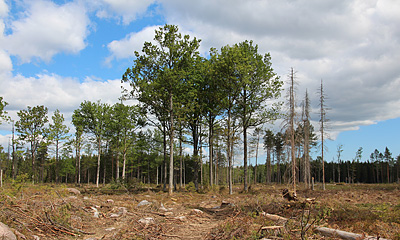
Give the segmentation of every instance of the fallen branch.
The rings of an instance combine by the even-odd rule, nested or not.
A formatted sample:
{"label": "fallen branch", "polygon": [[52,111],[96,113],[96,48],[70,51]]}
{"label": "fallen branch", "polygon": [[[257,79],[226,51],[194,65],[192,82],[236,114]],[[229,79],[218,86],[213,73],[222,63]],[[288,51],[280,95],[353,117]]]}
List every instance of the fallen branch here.
{"label": "fallen branch", "polygon": [[[384,238],[369,236],[365,236],[367,235],[353,233],[339,230],[330,228],[315,226],[314,231],[318,232],[325,236],[335,237],[339,237],[343,239],[350,240],[389,240]],[[277,215],[265,213],[263,213],[263,216],[273,221],[288,221],[288,219]]]}
{"label": "fallen branch", "polygon": [[366,240],[388,240],[383,238],[377,237],[367,236],[362,234],[358,234],[334,229],[323,227],[317,227],[316,226],[315,231],[320,233],[325,236],[330,236],[339,237],[343,239],[350,240],[357,240],[361,239]]}

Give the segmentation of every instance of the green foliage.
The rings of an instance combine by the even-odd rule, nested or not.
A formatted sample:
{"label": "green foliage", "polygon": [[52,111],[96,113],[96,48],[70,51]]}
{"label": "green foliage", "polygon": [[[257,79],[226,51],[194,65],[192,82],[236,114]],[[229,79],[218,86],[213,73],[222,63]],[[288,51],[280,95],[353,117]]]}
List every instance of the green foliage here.
{"label": "green foliage", "polygon": [[48,214],[51,214],[53,220],[58,223],[65,226],[69,226],[70,225],[71,213],[71,205],[68,203],[62,205],[55,210]]}
{"label": "green foliage", "polygon": [[28,173],[22,173],[18,175],[17,176],[15,180],[15,183],[26,183],[31,180]]}
{"label": "green foliage", "polygon": [[3,109],[9,104],[7,102],[3,101],[3,97],[0,97],[0,124],[2,123],[1,120],[8,120],[10,119],[6,116],[7,112]]}
{"label": "green foliage", "polygon": [[122,181],[115,181],[113,178],[112,180],[108,186],[111,189],[115,190],[119,190],[124,189],[125,191],[126,187],[127,183],[126,183]]}
{"label": "green foliage", "polygon": [[186,187],[185,187],[188,192],[196,192],[196,188],[194,182],[189,182],[187,185],[186,183]]}

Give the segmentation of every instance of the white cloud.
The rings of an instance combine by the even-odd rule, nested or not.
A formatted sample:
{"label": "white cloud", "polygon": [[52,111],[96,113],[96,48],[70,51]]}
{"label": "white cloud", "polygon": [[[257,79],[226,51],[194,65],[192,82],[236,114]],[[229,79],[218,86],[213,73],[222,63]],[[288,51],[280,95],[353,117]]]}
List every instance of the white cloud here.
{"label": "white cloud", "polygon": [[6,17],[8,13],[9,9],[8,6],[4,0],[0,0],[0,17]]}
{"label": "white cloud", "polygon": [[148,7],[156,0],[100,0],[93,3],[92,4],[96,5],[97,11],[96,15],[100,18],[117,18],[122,19],[122,23],[126,25],[137,19],[141,15],[147,11]]}
{"label": "white cloud", "polygon": [[[18,119],[17,112],[22,109],[26,109],[29,106],[43,105],[49,108],[49,114],[58,109],[70,120],[73,110],[77,109],[83,100],[94,101],[101,100],[101,102],[112,104],[116,103],[121,95],[121,86],[120,79],[116,80],[98,81],[88,78],[81,82],[77,79],[63,77],[53,74],[42,74],[35,77],[25,77],[21,75],[10,77],[4,81],[0,81],[0,94],[9,104],[5,109],[13,119]],[[9,126],[2,124],[0,127],[5,130],[9,130]]]}
{"label": "white cloud", "polygon": [[11,71],[13,67],[12,62],[9,55],[4,51],[0,49],[0,77],[2,74],[9,73]]}
{"label": "white cloud", "polygon": [[112,55],[106,58],[105,63],[109,65],[111,61],[115,59],[129,58],[134,56],[134,51],[141,52],[144,42],[152,42],[154,37],[155,31],[161,26],[152,26],[144,28],[142,31],[135,33],[131,33],[127,35],[124,39],[120,40],[115,40],[108,44],[107,46]]}
{"label": "white cloud", "polygon": [[246,1],[232,0],[202,1],[168,0],[162,2],[166,20],[170,23],[179,25],[182,29],[191,29],[195,36],[201,38],[203,51],[212,47],[219,48],[224,45],[252,39],[258,44],[261,52],[271,52],[273,68],[286,81],[288,71],[292,66],[298,72],[297,77],[299,83],[298,94],[300,101],[307,87],[313,106],[318,104],[317,90],[321,79],[324,80],[327,97],[326,103],[332,110],[328,113],[334,135],[341,131],[356,129],[360,126],[367,125],[383,120],[400,117],[400,102],[397,91],[400,87],[400,70],[397,64],[400,60],[400,14],[400,2],[387,0],[366,1],[360,0],[349,1],[345,0],[311,1],[307,0],[291,1],[254,0]]}
{"label": "white cloud", "polygon": [[70,53],[77,53],[86,47],[85,39],[88,34],[88,26],[90,22],[87,16],[84,6],[78,3],[70,2],[63,5],[56,5],[55,3],[43,0],[26,2],[27,8],[22,18],[16,20],[12,22],[10,28],[12,33],[4,37],[4,47],[8,50],[9,54],[18,56],[23,63],[30,62],[34,57],[45,61],[50,61],[54,55],[61,52]]}
{"label": "white cloud", "polygon": [[28,78],[21,75],[18,75],[6,81],[1,81],[0,86],[1,90],[0,95],[5,97],[3,99],[13,99],[11,100],[5,100],[9,102],[8,110],[17,110],[24,109],[28,106],[45,105],[51,110],[59,109],[62,111],[71,111],[77,108],[83,100],[95,101],[100,100],[111,103],[118,102],[118,99],[121,95],[121,85],[120,80],[97,81],[90,78],[89,77],[82,82],[76,79],[58,76],[54,74],[50,75],[46,74],[41,74],[34,77],[30,77]]}

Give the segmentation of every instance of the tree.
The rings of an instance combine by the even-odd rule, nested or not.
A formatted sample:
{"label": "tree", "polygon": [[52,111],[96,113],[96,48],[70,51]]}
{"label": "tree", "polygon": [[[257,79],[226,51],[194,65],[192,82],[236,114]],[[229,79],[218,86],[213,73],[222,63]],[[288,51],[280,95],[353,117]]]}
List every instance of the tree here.
{"label": "tree", "polygon": [[294,127],[295,121],[295,100],[294,96],[295,91],[294,87],[295,83],[294,78],[294,72],[293,68],[291,68],[289,85],[290,83],[289,92],[289,129],[291,149],[292,174],[293,192],[295,196],[296,194],[296,165],[295,146],[295,131]]}
{"label": "tree", "polygon": [[[209,163],[210,169],[210,185],[214,184],[213,179],[213,168],[212,168],[214,160],[214,146],[216,127],[218,123],[217,118],[222,112],[222,108],[221,101],[224,97],[224,93],[222,90],[222,83],[223,82],[219,81],[218,74],[217,60],[218,54],[216,49],[210,49],[210,59],[204,61],[205,71],[206,71],[204,75],[206,79],[204,82],[203,90],[201,93],[203,97],[202,99],[203,101],[204,113],[206,120],[208,128]],[[218,184],[218,175],[215,171],[215,183]],[[215,165],[215,169],[217,172],[218,164],[216,161]]]}
{"label": "tree", "polygon": [[123,76],[122,80],[130,83],[133,89],[130,93],[131,96],[136,96],[140,102],[144,103],[152,109],[153,113],[161,115],[166,112],[168,112],[170,149],[170,165],[169,188],[169,194],[172,194],[173,188],[173,143],[175,130],[174,127],[174,118],[177,111],[181,106],[180,97],[186,92],[183,88],[183,82],[187,75],[187,70],[191,67],[192,59],[198,55],[198,50],[200,41],[195,38],[191,41],[189,35],[182,36],[178,31],[178,27],[173,25],[166,25],[156,30],[154,40],[156,43],[145,42],[142,55],[135,51],[136,58],[132,67],[127,69]]}
{"label": "tree", "polygon": [[[187,126],[191,134],[191,143],[193,147],[193,157],[195,165],[194,172],[194,182],[197,191],[199,181],[198,172],[202,169],[200,165],[202,163],[201,156],[199,159],[199,153],[201,149],[201,139],[202,135],[201,130],[202,121],[205,114],[206,94],[204,94],[206,82],[209,78],[209,62],[205,59],[198,57],[195,60],[193,57],[192,68],[188,69],[186,78],[184,82],[186,93],[182,95],[182,106],[180,113],[184,116],[183,119],[179,119],[177,121],[186,120]],[[209,166],[210,176],[210,184],[212,184],[212,161]]]}
{"label": "tree", "polygon": [[[380,150],[375,149],[373,153],[371,153],[370,158],[371,161],[374,166],[375,166],[373,171],[376,175],[374,176],[377,178],[373,180],[377,182],[375,183],[379,183],[379,178],[380,174],[379,173],[380,157],[383,154],[378,151]],[[375,171],[376,169],[376,173]]]}
{"label": "tree", "polygon": [[[303,118],[302,116],[303,123],[304,145],[303,152],[304,150],[304,167],[303,178],[304,182],[309,189],[311,182],[310,157],[310,145],[311,145],[313,141],[312,136],[312,126],[310,126],[310,101],[307,90],[306,89],[305,98],[303,102]],[[311,138],[310,140],[310,136],[311,134]]]}
{"label": "tree", "polygon": [[7,102],[3,101],[3,97],[0,97],[0,124],[0,126],[2,122],[1,121],[2,120],[8,120],[7,113],[4,109],[8,104]]}
{"label": "tree", "polygon": [[256,158],[254,170],[254,182],[256,185],[257,181],[257,166],[258,154],[259,146],[260,136],[262,132],[262,128],[260,127],[256,127],[253,133],[253,135],[255,142],[256,146],[255,155]]}
{"label": "tree", "polygon": [[80,114],[79,114],[77,110],[75,110],[72,116],[72,122],[75,128],[75,139],[73,140],[73,144],[75,148],[75,182],[79,184],[81,183],[81,150],[83,142],[83,131],[84,127],[83,125],[84,123],[82,117],[84,117]]}
{"label": "tree", "polygon": [[258,45],[254,46],[252,41],[245,41],[235,45],[232,49],[236,57],[232,59],[234,62],[234,66],[232,75],[236,76],[239,87],[239,95],[237,101],[237,107],[236,111],[237,117],[241,122],[243,137],[244,167],[244,191],[248,192],[248,185],[247,181],[248,177],[247,140],[247,132],[249,128],[258,126],[268,121],[274,120],[277,115],[277,107],[280,105],[268,105],[266,102],[271,99],[275,99],[279,97],[282,84],[277,75],[273,72],[270,54],[268,53],[263,56],[258,53]]}
{"label": "tree", "polygon": [[65,125],[64,124],[64,118],[63,113],[62,115],[58,109],[57,109],[52,117],[53,124],[49,123],[49,140],[54,142],[55,146],[55,150],[56,154],[55,159],[55,166],[56,172],[55,177],[57,184],[59,180],[59,150],[62,146],[60,148],[60,143],[68,138],[69,128]]}
{"label": "tree", "polygon": [[397,175],[397,183],[400,183],[400,155],[398,155],[396,159],[397,173],[396,177]]}
{"label": "tree", "polygon": [[384,154],[384,158],[386,162],[387,179],[387,183],[390,183],[390,162],[393,160],[392,155],[392,154],[386,146]]}
{"label": "tree", "polygon": [[79,124],[81,125],[84,132],[88,133],[93,135],[97,144],[97,149],[98,157],[97,162],[96,185],[99,188],[100,165],[101,153],[101,149],[102,141],[106,131],[106,121],[110,118],[109,114],[110,106],[107,104],[103,104],[100,101],[96,102],[85,101],[81,103],[79,109],[74,110],[75,119],[80,122]]}
{"label": "tree", "polygon": [[[2,124],[1,120],[6,120],[8,119],[6,115],[7,113],[4,109],[8,104],[7,102],[3,101],[3,97],[0,97],[0,125]],[[14,150],[13,153],[13,163],[12,167],[13,165],[13,171],[15,166],[14,159],[15,159],[14,154]],[[14,138],[12,143],[13,145],[13,150],[14,148]],[[0,169],[1,167],[1,171],[3,170],[1,166]]]}
{"label": "tree", "polygon": [[265,131],[264,140],[264,149],[268,150],[267,151],[266,163],[267,173],[266,182],[269,183],[271,182],[271,153],[275,145],[275,136],[273,132],[269,129]]}
{"label": "tree", "polygon": [[326,133],[326,122],[329,120],[326,118],[326,114],[327,108],[325,102],[326,97],[323,88],[323,82],[321,78],[321,84],[319,90],[319,94],[320,102],[319,100],[320,112],[320,131],[321,143],[321,147],[322,175],[322,180],[323,182],[322,187],[324,191],[325,189],[325,178],[324,153],[325,147],[324,145]]}
{"label": "tree", "polygon": [[225,119],[226,125],[225,129],[226,141],[226,148],[228,164],[228,178],[229,194],[233,194],[232,177],[232,162],[233,152],[234,126],[233,128],[234,123],[233,112],[236,105],[237,100],[239,96],[240,89],[238,80],[235,68],[235,62],[239,57],[237,56],[238,52],[233,50],[233,48],[228,45],[221,48],[221,52],[218,56],[216,66],[217,68],[218,78],[221,84],[221,91],[225,93],[221,101],[226,117]]}
{"label": "tree", "polygon": [[356,176],[357,166],[362,159],[363,148],[361,146],[357,151],[354,159],[353,160],[351,170],[351,183],[355,183],[354,182]]}
{"label": "tree", "polygon": [[274,142],[276,154],[277,164],[277,183],[281,183],[281,171],[280,166],[283,149],[285,140],[284,141],[285,135],[280,132],[279,132],[275,135]]}
{"label": "tree", "polygon": [[129,147],[133,145],[133,135],[138,128],[145,126],[145,119],[144,114],[142,110],[139,106],[128,106],[121,103],[117,103],[112,106],[111,113],[109,130],[110,130],[113,140],[115,141],[117,153],[116,166],[116,179],[119,179],[119,153],[122,153],[123,160],[122,169],[122,179],[126,179],[126,158]]}
{"label": "tree", "polygon": [[45,125],[48,121],[48,117],[47,115],[48,111],[47,107],[42,106],[38,106],[32,107],[28,106],[27,109],[21,110],[17,113],[20,119],[15,124],[17,132],[21,133],[20,134],[20,140],[21,140],[30,144],[30,148],[32,165],[32,180],[35,181],[35,166],[36,152],[38,149],[42,136],[46,132]]}
{"label": "tree", "polygon": [[337,147],[337,153],[338,169],[338,181],[340,184],[341,180],[341,169],[340,169],[342,161],[341,160],[341,154],[343,151],[343,145],[341,144],[340,143]]}

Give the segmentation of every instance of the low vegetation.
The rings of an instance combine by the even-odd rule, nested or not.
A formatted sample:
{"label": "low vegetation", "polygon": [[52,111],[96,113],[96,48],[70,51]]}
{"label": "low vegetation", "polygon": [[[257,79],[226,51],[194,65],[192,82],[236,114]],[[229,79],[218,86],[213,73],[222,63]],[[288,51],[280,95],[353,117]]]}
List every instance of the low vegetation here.
{"label": "low vegetation", "polygon": [[[251,185],[248,193],[241,193],[242,186],[234,185],[234,192],[231,196],[227,188],[217,188],[203,189],[202,193],[179,189],[171,196],[160,187],[145,185],[135,188],[129,188],[106,185],[98,188],[94,185],[54,185],[48,184],[34,185],[22,183],[5,184],[0,192],[0,221],[12,228],[19,239],[34,239],[34,235],[42,239],[250,239],[272,238],[277,239],[333,239],[325,237],[314,231],[317,225],[365,235],[390,239],[400,239],[400,185],[396,184],[369,185],[365,184],[339,185],[327,184],[325,191],[319,190],[320,186],[316,186],[316,191],[298,189],[298,201],[288,201],[282,197],[282,191],[287,185]],[[287,219],[286,221],[274,221],[267,217],[271,213]],[[78,189],[80,194],[69,189],[69,188]]]}

